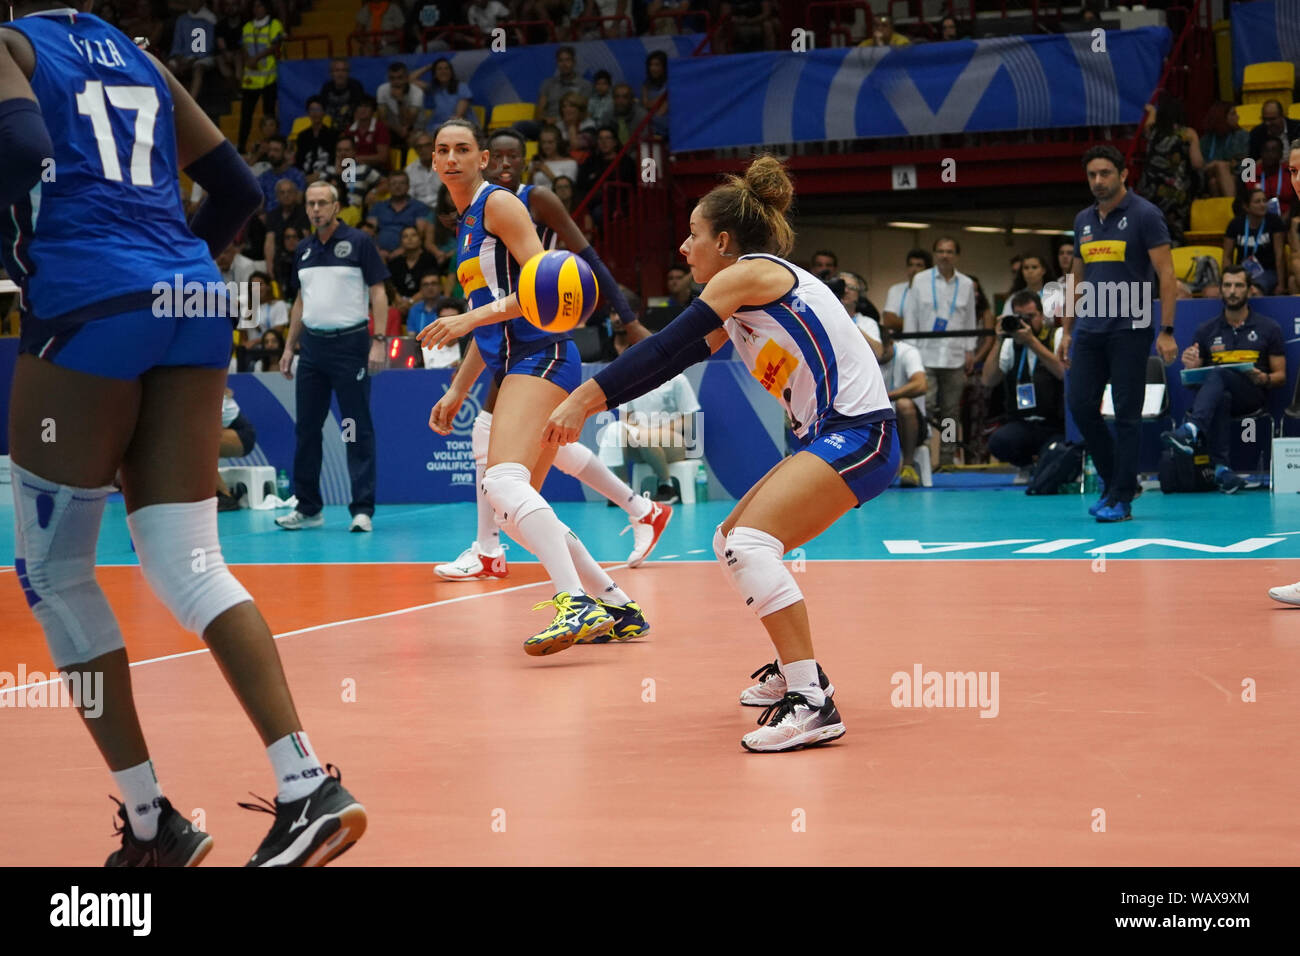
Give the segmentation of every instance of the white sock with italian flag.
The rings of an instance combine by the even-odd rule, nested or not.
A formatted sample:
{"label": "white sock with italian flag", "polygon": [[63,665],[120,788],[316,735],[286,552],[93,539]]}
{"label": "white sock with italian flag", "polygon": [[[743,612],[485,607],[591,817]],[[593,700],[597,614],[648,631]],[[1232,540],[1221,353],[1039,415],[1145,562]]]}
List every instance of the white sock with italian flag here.
{"label": "white sock with italian flag", "polygon": [[283,804],[299,800],[313,792],[326,779],[326,774],[310,745],[305,731],[297,731],[277,740],[266,749],[275,774],[278,788],[277,799]]}

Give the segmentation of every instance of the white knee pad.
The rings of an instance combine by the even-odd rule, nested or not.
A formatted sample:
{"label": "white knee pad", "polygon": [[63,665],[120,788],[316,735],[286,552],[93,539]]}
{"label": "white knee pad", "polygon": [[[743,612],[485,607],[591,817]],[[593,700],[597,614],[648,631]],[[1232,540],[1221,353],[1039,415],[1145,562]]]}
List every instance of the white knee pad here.
{"label": "white knee pad", "polygon": [[84,489],[58,485],[11,463],[15,511],[15,571],[28,603],[43,630],[54,664],[62,670],[124,647],[122,636],[112,610],[94,576],[96,545],[106,499],[113,488]]}
{"label": "white knee pad", "polygon": [[490,438],[490,433],[492,413],[480,411],[473,424],[471,436],[471,447],[476,465],[486,468]]}
{"label": "white knee pad", "polygon": [[715,527],[715,533],[712,540],[713,550],[718,561],[725,569],[726,565],[724,558],[726,538],[722,530],[722,525]]}
{"label": "white knee pad", "polygon": [[781,542],[768,533],[751,528],[735,527],[726,537],[720,560],[724,569],[748,607],[762,618],[801,601],[803,597],[791,574],[782,562],[784,548]]}
{"label": "white knee pad", "polygon": [[522,544],[525,539],[519,534],[517,523],[529,514],[549,507],[546,501],[531,485],[531,477],[527,467],[518,463],[500,463],[488,469],[483,478],[483,490],[493,509],[494,519],[500,527]]}
{"label": "white knee pad", "polygon": [[169,503],[146,506],[128,515],[128,523],[143,573],[155,594],[184,628],[200,636],[218,616],[236,605],[252,600],[251,596],[229,571],[224,562],[217,534],[216,498],[198,502]]}
{"label": "white knee pad", "polygon": [[577,478],[596,458],[595,453],[579,441],[559,447],[553,462],[554,466],[564,473]]}

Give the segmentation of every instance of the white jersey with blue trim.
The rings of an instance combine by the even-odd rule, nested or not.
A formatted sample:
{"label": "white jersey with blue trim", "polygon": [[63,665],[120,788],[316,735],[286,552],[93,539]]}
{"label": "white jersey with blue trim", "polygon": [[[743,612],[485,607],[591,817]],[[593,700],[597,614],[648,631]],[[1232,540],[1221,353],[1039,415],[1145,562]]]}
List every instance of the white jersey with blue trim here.
{"label": "white jersey with blue trim", "polygon": [[851,418],[880,413],[882,417],[893,417],[892,407],[879,366],[863,336],[838,299],[824,282],[796,265],[773,255],[755,254],[739,257],[743,260],[765,258],[790,269],[795,285],[781,298],[764,306],[742,306],[723,322],[736,351],[762,386],[785,406],[791,417],[795,433],[801,438],[817,436],[830,415]]}

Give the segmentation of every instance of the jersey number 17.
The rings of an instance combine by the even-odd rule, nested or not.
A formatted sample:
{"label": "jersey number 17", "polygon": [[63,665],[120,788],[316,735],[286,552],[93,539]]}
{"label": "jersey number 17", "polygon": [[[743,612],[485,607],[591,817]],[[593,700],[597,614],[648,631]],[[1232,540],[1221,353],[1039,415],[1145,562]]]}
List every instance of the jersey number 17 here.
{"label": "jersey number 17", "polygon": [[79,114],[89,116],[99,151],[105,179],[118,182],[124,181],[118,150],[108,112],[109,103],[118,110],[135,111],[134,140],[131,152],[130,177],[133,186],[153,187],[152,168],[152,153],[156,120],[159,106],[157,91],[151,86],[105,86],[102,81],[87,81],[82,92],[75,94]]}

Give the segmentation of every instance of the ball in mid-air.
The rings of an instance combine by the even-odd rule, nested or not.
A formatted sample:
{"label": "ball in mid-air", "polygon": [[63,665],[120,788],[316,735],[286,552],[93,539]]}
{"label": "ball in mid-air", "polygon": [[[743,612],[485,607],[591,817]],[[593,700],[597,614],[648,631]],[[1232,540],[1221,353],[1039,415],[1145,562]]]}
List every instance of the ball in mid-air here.
{"label": "ball in mid-air", "polygon": [[598,290],[594,274],[585,261],[568,251],[553,250],[539,253],[526,262],[521,270],[518,285],[518,300],[524,316],[531,324],[547,332],[559,333],[566,332],[586,322],[597,304]]}

